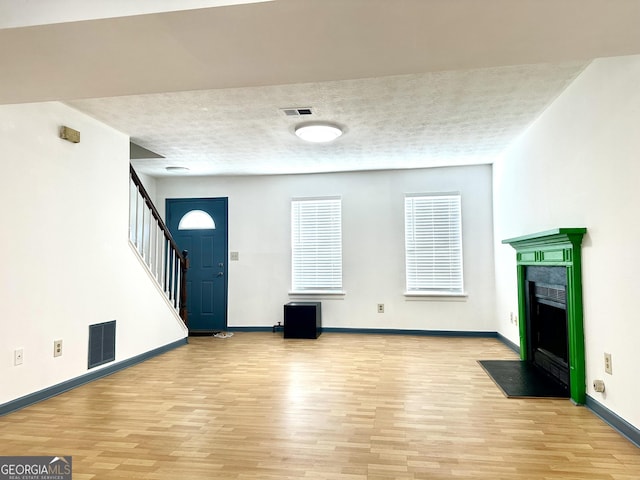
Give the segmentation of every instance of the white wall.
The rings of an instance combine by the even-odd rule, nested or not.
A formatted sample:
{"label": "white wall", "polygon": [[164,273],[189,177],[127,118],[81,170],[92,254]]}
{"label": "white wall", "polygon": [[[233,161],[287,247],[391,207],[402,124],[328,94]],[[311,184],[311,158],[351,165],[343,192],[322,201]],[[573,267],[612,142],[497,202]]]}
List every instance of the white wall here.
{"label": "white wall", "polygon": [[[3,172],[0,178],[0,223],[2,227],[0,246],[2,253],[0,303],[3,307],[0,319],[0,404],[87,373],[88,341],[88,325],[117,319],[116,361],[120,361],[186,337],[183,326],[148,278],[128,242],[128,137],[60,103],[0,106],[0,140]],[[81,143],[73,144],[58,138],[58,129],[63,124],[81,131]],[[53,340],[63,339],[63,356],[53,359]],[[14,351],[17,347],[24,349],[24,364],[14,367]]]}
{"label": "white wall", "polygon": [[136,173],[142,184],[144,188],[153,202],[156,203],[156,178],[151,176],[140,173],[136,171]]}
{"label": "white wall", "polygon": [[[638,368],[640,364],[640,322],[638,318],[638,273],[640,269],[640,216],[637,211],[640,204],[640,55],[595,60],[494,166],[494,212],[496,252],[497,315],[500,333],[517,342],[517,328],[509,322],[509,312],[517,310],[515,252],[509,246],[501,245],[499,240],[559,227],[587,227],[588,232],[583,244],[583,284],[587,382],[588,394],[637,427],[640,423]],[[612,353],[613,375],[604,374],[603,352]],[[607,393],[598,395],[592,388],[593,379],[604,379]]]}
{"label": "white wall", "polygon": [[[341,195],[343,208],[343,284],[347,295],[339,298],[322,297],[323,327],[479,331],[495,331],[491,201],[491,166],[482,166],[417,170],[306,175],[249,177],[216,177],[166,178],[157,180],[157,206],[163,212],[166,198],[197,197],[229,197],[229,251],[238,251],[240,260],[229,263],[228,326],[271,326],[282,320],[283,304],[301,297],[290,297],[290,202],[292,197]],[[404,193],[460,191],[462,196],[465,285],[469,297],[462,299],[411,299],[404,296]],[[385,314],[379,314],[376,310],[377,303],[385,303]]]}

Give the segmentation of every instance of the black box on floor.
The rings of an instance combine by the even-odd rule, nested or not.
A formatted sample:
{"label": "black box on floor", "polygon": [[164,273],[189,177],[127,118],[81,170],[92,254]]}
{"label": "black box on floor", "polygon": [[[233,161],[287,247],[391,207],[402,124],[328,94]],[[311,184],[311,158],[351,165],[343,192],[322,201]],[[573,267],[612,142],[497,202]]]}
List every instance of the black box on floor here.
{"label": "black box on floor", "polygon": [[316,339],[321,333],[322,328],[321,319],[321,302],[291,302],[284,305],[284,338],[307,338]]}

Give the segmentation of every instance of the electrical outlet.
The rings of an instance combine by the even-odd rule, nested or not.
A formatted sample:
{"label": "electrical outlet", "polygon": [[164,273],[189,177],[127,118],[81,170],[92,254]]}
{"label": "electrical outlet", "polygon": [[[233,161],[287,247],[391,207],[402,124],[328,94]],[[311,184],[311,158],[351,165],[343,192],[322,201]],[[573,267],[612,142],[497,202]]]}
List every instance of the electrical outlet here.
{"label": "electrical outlet", "polygon": [[513,312],[510,312],[510,323],[512,323],[513,325],[514,321],[514,316]]}
{"label": "electrical outlet", "polygon": [[604,353],[604,355],[605,373],[612,375],[612,361],[611,354],[609,353]]}
{"label": "electrical outlet", "polygon": [[379,304],[378,303],[377,308],[378,313],[384,313],[384,304]]}
{"label": "electrical outlet", "polygon": [[14,365],[17,366],[22,364],[23,362],[23,355],[24,357],[23,349],[16,349],[14,352]]}
{"label": "electrical outlet", "polygon": [[604,393],[605,391],[605,385],[603,380],[594,380],[593,383],[593,387],[595,391],[595,392]]}
{"label": "electrical outlet", "polygon": [[54,343],[54,348],[53,355],[54,357],[58,357],[62,355],[62,340],[55,340]]}

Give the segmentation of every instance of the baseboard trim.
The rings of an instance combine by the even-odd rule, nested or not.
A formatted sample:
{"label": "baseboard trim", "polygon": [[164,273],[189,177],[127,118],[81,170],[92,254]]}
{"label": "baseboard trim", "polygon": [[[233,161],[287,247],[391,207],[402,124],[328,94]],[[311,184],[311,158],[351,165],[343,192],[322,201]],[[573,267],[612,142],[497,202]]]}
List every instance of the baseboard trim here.
{"label": "baseboard trim", "polygon": [[235,332],[273,332],[273,327],[269,326],[241,326],[239,327],[228,327],[226,331]]}
{"label": "baseboard trim", "polygon": [[510,340],[499,333],[495,334],[499,340],[512,350],[519,355],[520,355],[520,349],[519,345],[516,344]]}
{"label": "baseboard trim", "polygon": [[456,331],[442,330],[390,329],[360,328],[326,327],[322,327],[322,333],[344,333],[367,334],[403,335],[427,336],[438,337],[469,337],[492,338],[496,338],[496,332],[472,331]]}
{"label": "baseboard trim", "polygon": [[107,376],[184,345],[188,343],[188,338],[179,340],[128,359],[66,381],[0,405],[0,416],[8,414],[41,401],[55,396],[90,382]]}
{"label": "baseboard trim", "polygon": [[610,410],[599,402],[588,395],[586,395],[586,400],[585,404],[591,411],[637,447],[640,448],[640,430]]}
{"label": "baseboard trim", "polygon": [[[391,329],[357,328],[329,327],[322,327],[322,333],[343,333],[366,334],[408,335],[429,336],[464,337],[498,338],[497,332],[472,331],[458,331],[436,330],[413,330]],[[227,331],[236,332],[273,332],[273,327],[259,326],[242,326],[240,327],[229,327]],[[281,331],[279,326],[275,331]]]}

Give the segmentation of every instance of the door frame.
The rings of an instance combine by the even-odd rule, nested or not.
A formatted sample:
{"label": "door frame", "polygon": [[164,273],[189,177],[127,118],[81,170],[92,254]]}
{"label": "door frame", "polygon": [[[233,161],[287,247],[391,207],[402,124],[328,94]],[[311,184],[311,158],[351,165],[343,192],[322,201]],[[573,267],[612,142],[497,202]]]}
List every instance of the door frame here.
{"label": "door frame", "polygon": [[[223,279],[223,297],[224,302],[223,317],[223,330],[228,329],[228,261],[229,257],[228,234],[228,197],[199,197],[195,198],[187,197],[179,198],[165,198],[165,216],[167,227],[173,236],[178,232],[171,231],[171,224],[174,219],[171,216],[171,205],[200,204],[192,209],[199,209],[204,211],[215,218],[211,209],[201,208],[201,204],[209,202],[221,203],[224,210],[226,227],[224,234],[224,256]],[[193,330],[188,326],[190,335],[211,335],[212,331],[198,330]],[[187,280],[189,273],[187,269]],[[186,301],[189,302],[189,296]]]}

